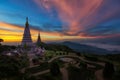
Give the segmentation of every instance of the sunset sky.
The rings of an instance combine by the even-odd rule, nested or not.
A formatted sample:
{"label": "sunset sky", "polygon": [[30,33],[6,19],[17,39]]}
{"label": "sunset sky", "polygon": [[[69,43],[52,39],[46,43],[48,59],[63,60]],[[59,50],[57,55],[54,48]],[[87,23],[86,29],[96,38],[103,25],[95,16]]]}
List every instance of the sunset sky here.
{"label": "sunset sky", "polygon": [[78,41],[95,42],[99,42],[97,43],[105,42],[120,44],[120,0],[0,0],[0,38],[4,39],[4,42],[19,42],[22,40],[22,36],[24,31],[25,20],[27,16],[28,17],[31,30],[31,33],[33,41],[36,41],[38,33],[40,30],[42,40],[46,42],[47,41],[73,41],[80,42]]}

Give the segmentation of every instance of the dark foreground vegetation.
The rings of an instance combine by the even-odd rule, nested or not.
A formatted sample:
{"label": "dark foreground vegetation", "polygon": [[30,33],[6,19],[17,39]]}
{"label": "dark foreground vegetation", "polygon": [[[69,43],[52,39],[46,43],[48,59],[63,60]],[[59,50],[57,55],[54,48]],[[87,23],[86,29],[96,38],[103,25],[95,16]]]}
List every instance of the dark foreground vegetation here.
{"label": "dark foreground vegetation", "polygon": [[[2,52],[11,50],[16,48],[15,46],[11,46],[3,45],[0,44],[0,80],[62,80],[62,75],[60,71],[60,68],[65,66],[62,65],[66,63],[64,61],[64,63],[60,61],[54,60],[56,61],[52,63],[44,62],[39,65],[39,66],[31,68],[28,68],[29,64],[29,60],[26,54],[23,54],[19,56],[18,55],[8,56],[1,54]],[[69,65],[67,69],[69,78],[69,80],[96,80],[95,75],[95,71],[101,69],[103,69],[103,77],[107,80],[120,80],[120,54],[115,54],[101,55],[85,54],[77,53],[77,56],[79,56],[90,62],[81,61],[73,58],[75,60],[79,63],[80,62],[79,66],[77,67],[75,67],[76,64]],[[70,52],[74,52],[68,47],[63,45],[53,44],[47,44],[47,45],[43,43],[42,46],[49,50],[51,50],[55,52],[58,51],[64,51],[69,53]],[[49,69],[50,71],[48,73],[36,76],[31,76],[31,75],[41,71],[48,70]],[[105,63],[105,65],[103,66],[98,65],[97,63]],[[95,68],[91,68],[86,65],[91,65],[95,66]],[[24,73],[21,71],[24,69],[26,69]],[[95,64],[91,62],[96,62],[96,64]]]}
{"label": "dark foreground vegetation", "polygon": [[25,56],[18,57],[16,56],[12,56],[0,55],[0,80],[21,80],[22,77],[20,76],[24,76],[23,75],[21,71],[22,68],[29,66],[28,58]]}

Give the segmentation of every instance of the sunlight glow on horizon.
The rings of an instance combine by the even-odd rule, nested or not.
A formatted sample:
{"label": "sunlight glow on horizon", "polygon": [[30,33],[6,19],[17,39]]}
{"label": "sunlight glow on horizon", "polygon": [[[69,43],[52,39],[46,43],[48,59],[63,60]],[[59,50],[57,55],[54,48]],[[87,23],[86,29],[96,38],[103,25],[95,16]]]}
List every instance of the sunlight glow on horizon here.
{"label": "sunlight glow on horizon", "polygon": [[[5,42],[21,42],[22,40],[23,33],[24,31],[24,27],[22,27],[10,24],[6,23],[0,22],[0,33],[1,31],[0,35],[0,39],[1,37],[4,41]],[[49,41],[58,41],[66,39],[78,39],[83,38],[85,37],[77,36],[66,36],[60,33],[56,32],[46,32],[40,31],[41,37],[42,41],[46,41],[44,42]],[[37,39],[38,33],[39,31],[34,29],[29,30],[31,31],[31,34],[33,42],[35,42]]]}

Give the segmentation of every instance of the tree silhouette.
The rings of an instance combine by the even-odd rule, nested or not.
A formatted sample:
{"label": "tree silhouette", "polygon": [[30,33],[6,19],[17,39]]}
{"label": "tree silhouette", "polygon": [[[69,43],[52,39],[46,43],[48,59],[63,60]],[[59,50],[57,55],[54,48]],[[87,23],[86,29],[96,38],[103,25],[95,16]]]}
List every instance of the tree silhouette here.
{"label": "tree silhouette", "polygon": [[0,39],[0,45],[1,43],[2,42],[5,40],[1,39]]}

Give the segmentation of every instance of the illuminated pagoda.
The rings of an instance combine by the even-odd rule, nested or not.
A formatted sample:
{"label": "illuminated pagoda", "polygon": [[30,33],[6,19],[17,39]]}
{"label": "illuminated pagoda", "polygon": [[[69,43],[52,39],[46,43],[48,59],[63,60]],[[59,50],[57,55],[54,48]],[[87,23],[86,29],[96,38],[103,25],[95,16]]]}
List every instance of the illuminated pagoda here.
{"label": "illuminated pagoda", "polygon": [[31,37],[29,25],[28,21],[28,17],[27,16],[26,20],[24,32],[22,41],[21,45],[24,46],[25,45],[30,46],[34,45],[33,44]]}

